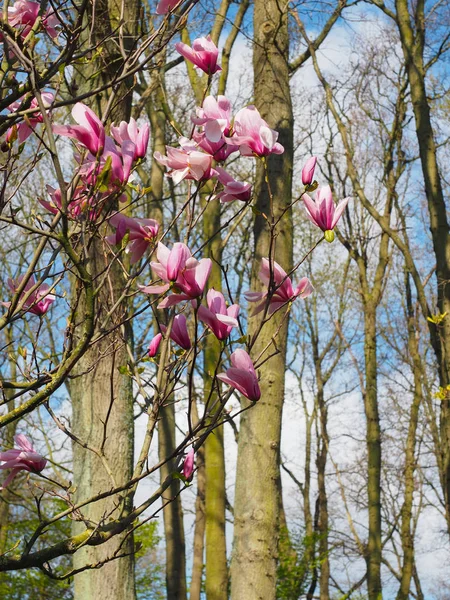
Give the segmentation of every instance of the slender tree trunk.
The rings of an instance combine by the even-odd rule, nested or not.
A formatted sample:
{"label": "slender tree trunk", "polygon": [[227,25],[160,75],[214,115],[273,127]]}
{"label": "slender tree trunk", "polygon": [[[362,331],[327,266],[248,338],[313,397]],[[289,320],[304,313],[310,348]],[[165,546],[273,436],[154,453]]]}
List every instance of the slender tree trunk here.
{"label": "slender tree trunk", "polygon": [[[231,568],[231,600],[273,600],[276,596],[276,574],[278,541],[280,480],[279,461],[282,409],[284,400],[287,318],[280,329],[277,338],[278,353],[265,363],[261,373],[261,400],[241,416],[236,480],[234,544]],[[255,36],[254,59],[255,102],[263,118],[280,133],[279,141],[285,146],[285,154],[268,158],[268,178],[273,196],[273,208],[276,218],[291,201],[293,146],[293,120],[288,71],[288,45],[287,2],[274,0],[254,0],[254,32]],[[260,215],[255,217],[254,232],[254,261],[252,273],[251,290],[261,289],[258,275],[261,259],[270,255],[271,237],[266,220]],[[274,259],[288,270],[292,264],[292,214],[287,210],[278,226]],[[260,160],[257,167],[256,203],[258,210],[269,216],[271,212],[268,188],[264,180],[263,166]],[[283,317],[281,311],[264,326],[252,351],[254,358],[271,341]],[[254,333],[258,319],[250,320],[250,337]]]}
{"label": "slender tree trunk", "polygon": [[317,377],[318,388],[317,397],[319,409],[320,429],[320,446],[317,452],[316,462],[318,482],[318,525],[319,543],[320,583],[320,600],[329,600],[329,590],[330,570],[328,540],[329,527],[328,510],[328,503],[326,485],[326,469],[329,439],[327,430],[328,410],[325,402],[323,384],[319,373]]}
{"label": "slender tree trunk", "polygon": [[366,299],[364,307],[365,329],[364,344],[365,366],[365,385],[364,404],[366,420],[366,439],[368,459],[368,498],[369,530],[366,556],[368,596],[369,600],[378,600],[382,597],[381,568],[382,547],[381,542],[381,432],[378,405],[377,380],[376,306]]}
{"label": "slender tree trunk", "polygon": [[408,326],[408,345],[410,356],[413,362],[414,392],[413,401],[411,406],[408,432],[405,451],[405,466],[404,470],[405,484],[404,499],[401,514],[401,539],[403,551],[403,563],[401,573],[401,583],[397,596],[397,600],[409,600],[411,581],[414,571],[414,535],[412,531],[412,512],[414,492],[414,478],[416,466],[415,452],[416,446],[416,438],[420,407],[422,402],[422,387],[421,376],[422,370],[420,353],[416,336],[417,324],[412,303],[411,292],[408,272],[405,276]]}
{"label": "slender tree trunk", "polygon": [[[196,473],[197,493],[195,508],[195,521],[193,545],[193,561],[190,590],[189,600],[201,600],[202,580],[204,561],[205,519],[205,506],[206,484],[205,469],[204,446],[197,451],[196,462],[197,469]],[[197,422],[199,418],[196,402],[194,402],[192,410],[193,421]]]}

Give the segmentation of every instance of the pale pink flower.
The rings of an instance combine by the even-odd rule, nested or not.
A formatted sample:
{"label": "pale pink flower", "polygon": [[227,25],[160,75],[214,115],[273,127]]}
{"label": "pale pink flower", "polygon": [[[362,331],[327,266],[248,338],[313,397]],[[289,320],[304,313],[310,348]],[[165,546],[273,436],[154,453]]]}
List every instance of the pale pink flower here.
{"label": "pale pink flower", "polygon": [[160,0],[157,6],[156,10],[156,14],[160,15],[164,15],[166,14],[178,5],[181,1],[182,0]]}
{"label": "pale pink flower", "polygon": [[[278,263],[273,262],[272,274],[273,278],[274,289],[273,293],[270,297],[268,312],[270,315],[297,297],[306,298],[312,293],[314,289],[307,277],[302,278],[294,290],[291,280],[286,273]],[[269,293],[269,289],[262,292],[255,292],[249,291],[244,294],[246,298],[249,302],[261,302],[254,310],[253,315],[257,314],[263,310],[265,305],[265,300]],[[259,276],[263,284],[269,288],[271,282],[270,279],[270,263],[267,258],[263,258],[262,261]]]}
{"label": "pale pink flower", "polygon": [[209,35],[206,37],[201,37],[194,40],[192,44],[192,48],[181,42],[175,43],[175,48],[183,57],[191,62],[209,75],[211,75],[223,69],[217,64],[217,61],[219,52]]}
{"label": "pale pink flower", "polygon": [[94,112],[87,106],[82,103],[76,103],[72,110],[72,116],[79,125],[53,125],[53,129],[54,133],[67,137],[75,139],[83,146],[88,149],[91,154],[95,156],[102,152],[105,145],[105,129],[103,123]]}
{"label": "pale pink flower", "polygon": [[252,401],[256,401],[260,399],[261,394],[255,369],[252,360],[246,351],[242,349],[237,349],[231,356],[232,367],[228,368],[226,373],[217,374],[217,378],[237,390],[247,398]]}
{"label": "pale pink flower", "polygon": [[228,135],[230,129],[231,117],[231,103],[225,96],[219,95],[217,100],[212,96],[207,96],[204,101],[202,107],[197,107],[196,112],[196,117],[191,117],[192,122],[196,125],[200,126],[204,126],[205,135],[208,141],[215,143],[221,140],[223,134]]}
{"label": "pale pink flower", "polygon": [[312,156],[308,159],[304,166],[302,170],[302,182],[304,186],[310,185],[313,181],[314,177],[314,173],[317,161],[317,157]]}
{"label": "pale pink flower", "polygon": [[[29,295],[23,305],[23,309],[36,315],[41,316],[47,312],[56,298],[54,294],[49,293],[49,287],[47,284],[43,283]],[[14,280],[8,278],[7,282],[10,290],[13,294],[15,294],[25,275],[21,275],[18,279]],[[36,283],[34,278],[32,275],[28,280],[22,293],[19,300],[23,298]],[[10,306],[12,302],[2,302],[1,304],[6,307]]]}
{"label": "pale pink flower", "polygon": [[198,318],[211,330],[218,340],[225,340],[230,334],[232,329],[239,326],[237,319],[240,309],[239,305],[235,304],[227,308],[223,294],[211,288],[207,294],[207,300],[208,308],[200,304],[198,310]]}
{"label": "pale pink flower", "polygon": [[187,454],[184,460],[183,467],[182,471],[185,478],[188,480],[192,477],[194,470],[194,465],[195,453],[194,448],[191,448]]}
{"label": "pale pink flower", "polygon": [[116,229],[116,233],[105,238],[111,245],[116,245],[120,243],[128,230],[129,234],[129,243],[126,251],[130,253],[130,263],[134,264],[143,256],[149,245],[153,243],[158,233],[159,227],[158,222],[152,219],[132,218],[128,217],[121,213],[115,213],[109,220],[109,224]]}
{"label": "pale pink flower", "polygon": [[6,488],[20,471],[27,471],[33,473],[39,473],[45,468],[47,461],[44,457],[37,453],[25,435],[22,434],[14,436],[15,443],[18,447],[0,453],[0,462],[4,462],[0,465],[0,469],[11,469],[10,473],[4,482],[0,490]]}
{"label": "pale pink flower", "polygon": [[[327,241],[333,241],[335,235],[332,231],[338,222],[350,199],[349,197],[342,199],[337,207],[334,203],[330,186],[325,186],[317,189],[315,200],[312,200],[308,194],[303,195],[304,206],[306,211],[306,215],[309,220],[325,232]],[[333,233],[327,237],[327,232]]]}
{"label": "pale pink flower", "polygon": [[217,195],[221,202],[224,203],[230,202],[235,200],[239,200],[244,202],[248,202],[252,195],[252,189],[250,184],[246,182],[241,182],[237,181],[221,167],[215,167],[218,174],[218,179],[225,189]]}
{"label": "pale pink flower", "polygon": [[[31,31],[38,17],[41,7],[40,3],[29,0],[17,0],[12,7],[8,7],[8,23],[15,28],[21,28],[21,37],[25,38]],[[51,38],[56,38],[58,34],[54,27],[60,24],[58,19],[53,10],[48,8],[43,16],[41,22],[42,26]]]}
{"label": "pale pink flower", "polygon": [[122,121],[117,128],[113,123],[110,128],[112,136],[118,145],[121,147],[124,141],[131,141],[134,145],[134,161],[145,157],[149,141],[150,127],[146,122],[142,127],[138,128],[137,124],[134,118],[131,118],[129,123]]}
{"label": "pale pink flower", "polygon": [[210,179],[216,173],[212,166],[212,156],[198,150],[198,146],[195,141],[184,138],[180,138],[179,142],[181,147],[177,148],[166,146],[167,157],[158,152],[154,152],[154,157],[158,162],[170,169],[168,176],[172,177],[175,185],[179,183],[184,179],[192,179],[198,181]]}
{"label": "pale pink flower", "polygon": [[[36,125],[43,122],[43,115],[38,112],[36,112],[31,115],[26,117],[26,120],[14,125],[6,131],[6,143],[18,139],[19,144],[23,143],[32,133]],[[42,92],[41,97],[45,107],[50,107],[54,100],[54,95],[49,92]],[[23,99],[21,99],[11,104],[7,109],[11,112],[16,112],[22,109]],[[32,109],[38,108],[38,101],[34,97],[30,104],[29,108]]]}
{"label": "pale pink flower", "polygon": [[[170,338],[178,345],[185,350],[189,350],[191,347],[191,342],[188,331],[186,318],[184,314],[179,314],[174,317],[170,334]],[[167,330],[167,328],[165,325],[161,324],[160,327],[164,334]]]}
{"label": "pale pink flower", "polygon": [[162,333],[157,333],[154,337],[150,343],[148,350],[148,356],[152,358],[153,357],[157,354],[160,344],[162,340]]}
{"label": "pale pink flower", "polygon": [[261,116],[255,106],[251,105],[242,109],[236,114],[233,127],[234,134],[230,138],[226,138],[228,143],[239,146],[241,155],[246,156],[255,156],[263,157],[273,153],[276,154],[282,154],[284,150],[283,146],[277,142],[278,136],[278,132],[270,129],[267,123]]}
{"label": "pale pink flower", "polygon": [[142,292],[149,294],[163,294],[171,288],[176,292],[166,298],[159,304],[157,308],[168,308],[186,300],[194,299],[202,295],[212,267],[211,259],[204,258],[197,262],[186,245],[177,242],[171,250],[159,241],[157,248],[157,254],[158,262],[151,262],[152,271],[165,283],[161,285],[139,286]]}

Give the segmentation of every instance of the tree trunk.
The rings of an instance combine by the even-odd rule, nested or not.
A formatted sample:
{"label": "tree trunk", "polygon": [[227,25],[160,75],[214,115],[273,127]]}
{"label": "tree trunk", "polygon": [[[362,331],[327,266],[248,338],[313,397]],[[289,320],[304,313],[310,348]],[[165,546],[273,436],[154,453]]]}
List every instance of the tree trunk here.
{"label": "tree trunk", "polygon": [[[234,544],[231,568],[231,600],[273,600],[276,596],[276,575],[278,539],[280,482],[279,461],[282,410],[284,398],[287,331],[286,318],[276,339],[279,352],[264,364],[261,374],[261,399],[255,406],[241,415],[236,479]],[[254,58],[255,104],[270,126],[280,132],[279,140],[285,148],[284,155],[273,155],[268,158],[268,178],[273,196],[273,210],[275,219],[291,201],[293,146],[293,120],[288,71],[288,42],[287,3],[274,0],[254,0],[254,33],[255,37]],[[271,236],[266,220],[259,214],[254,223],[254,260],[252,272],[251,290],[261,289],[258,273],[262,257],[270,256]],[[292,266],[292,219],[290,211],[286,211],[277,228],[276,248],[272,255],[286,270]],[[263,164],[260,160],[257,166],[256,203],[258,210],[271,218],[270,197],[264,178]],[[252,350],[252,356],[256,357],[271,340],[280,324],[284,311],[280,311],[263,328]],[[251,338],[257,326],[258,317],[250,320],[249,332]]]}

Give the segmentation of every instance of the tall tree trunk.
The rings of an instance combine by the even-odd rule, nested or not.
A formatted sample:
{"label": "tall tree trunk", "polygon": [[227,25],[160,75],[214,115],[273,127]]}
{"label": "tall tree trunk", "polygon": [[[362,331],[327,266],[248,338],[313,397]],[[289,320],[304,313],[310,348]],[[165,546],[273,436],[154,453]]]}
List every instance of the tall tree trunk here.
{"label": "tall tree trunk", "polygon": [[[97,452],[87,450],[76,443],[73,447],[74,481],[76,486],[75,501],[79,502],[129,480],[132,474],[134,442],[133,397],[131,378],[119,372],[119,368],[128,363],[127,344],[132,344],[130,327],[118,327],[89,350],[74,370],[70,386],[73,410],[73,432]],[[110,558],[123,556],[107,562],[101,569],[86,569],[74,577],[75,600],[97,600],[107,594],[109,600],[135,600],[134,569],[134,547],[132,534],[125,533],[98,547],[86,547],[74,554],[74,569],[82,569],[86,564],[97,565]],[[95,4],[92,17],[86,25],[85,42],[90,35],[93,43],[111,37],[103,45],[104,53],[89,65],[81,65],[76,71],[76,84],[86,91],[99,84],[114,81],[123,59],[118,49],[117,35],[123,35],[123,45],[128,50],[134,42],[137,31],[140,0],[124,0],[125,19],[121,28],[117,27],[122,18],[122,2],[101,0]],[[97,327],[105,321],[106,316],[124,289],[125,282],[121,268],[116,264],[111,266],[106,281],[101,281],[110,265],[99,232],[94,240],[87,240],[88,251],[87,266],[99,288],[96,300]],[[117,121],[130,119],[133,81],[126,81],[91,100],[92,107],[100,114],[104,111],[111,93],[116,93],[108,118]],[[132,508],[132,496],[125,493],[87,505],[82,509],[83,515],[94,524],[116,518],[127,513]],[[127,308],[122,306],[106,320],[106,327],[111,328],[123,321]],[[73,529],[75,534],[85,527],[85,523],[74,521]]]}
{"label": "tall tree trunk", "polygon": [[[434,252],[436,259],[437,297],[438,310],[442,314],[450,315],[450,238],[446,207],[437,157],[437,149],[431,119],[431,112],[426,90],[426,69],[424,61],[426,17],[424,13],[425,4],[423,0],[419,0],[414,7],[414,14],[410,16],[410,9],[407,0],[396,0],[396,21],[399,31],[409,82],[422,170],[425,186]],[[448,530],[450,534],[450,391],[441,403],[441,434],[443,473],[443,489]],[[439,331],[442,345],[439,369],[441,386],[446,387],[450,382],[450,318],[448,315],[443,321]]]}
{"label": "tall tree trunk", "polygon": [[[202,580],[204,560],[203,559],[204,554],[205,526],[205,506],[206,484],[205,470],[204,445],[197,450],[196,463],[197,469],[196,473],[197,493],[195,508],[195,521],[193,545],[193,561],[189,600],[200,600],[202,588]],[[193,421],[197,422],[199,418],[196,402],[194,402],[192,408],[192,413]]]}
{"label": "tall tree trunk", "polygon": [[[277,337],[278,353],[265,363],[261,373],[261,399],[255,406],[241,415],[236,479],[234,543],[231,570],[231,600],[273,600],[276,596],[276,577],[278,534],[280,481],[279,462],[282,409],[284,400],[287,318],[281,327]],[[268,177],[273,197],[273,211],[276,219],[291,201],[293,149],[293,120],[288,71],[288,2],[273,0],[254,0],[254,63],[255,103],[263,118],[280,133],[279,140],[285,148],[284,154],[270,156],[268,160]],[[251,290],[261,289],[258,272],[262,258],[270,256],[271,236],[266,220],[259,214],[254,223],[254,259],[251,283]],[[288,209],[278,225],[275,251],[272,255],[284,268],[289,269],[292,264],[292,216]],[[267,216],[271,216],[271,202],[262,164],[260,160],[257,166],[256,203],[258,210]],[[255,358],[274,336],[282,318],[282,310],[264,326],[251,352]],[[250,320],[250,337],[256,330],[258,318]]]}

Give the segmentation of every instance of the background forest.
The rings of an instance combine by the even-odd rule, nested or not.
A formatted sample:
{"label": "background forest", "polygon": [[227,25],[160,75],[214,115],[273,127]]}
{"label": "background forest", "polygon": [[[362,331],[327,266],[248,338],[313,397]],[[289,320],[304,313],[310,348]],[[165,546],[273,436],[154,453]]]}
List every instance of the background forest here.
{"label": "background forest", "polygon": [[[0,86],[0,228],[2,232],[0,271],[0,458],[3,484],[11,467],[16,476],[0,489],[0,598],[7,600],[203,600],[391,600],[450,600],[450,247],[448,207],[450,179],[450,5],[446,0],[302,2],[279,0],[100,0],[32,2],[2,3]],[[311,217],[306,193],[319,203],[329,185],[333,196],[331,215],[345,198],[340,219],[330,227]],[[259,110],[258,130],[245,129],[250,118],[249,105]],[[18,440],[24,463],[7,463]],[[176,252],[176,275],[168,273]]]}

